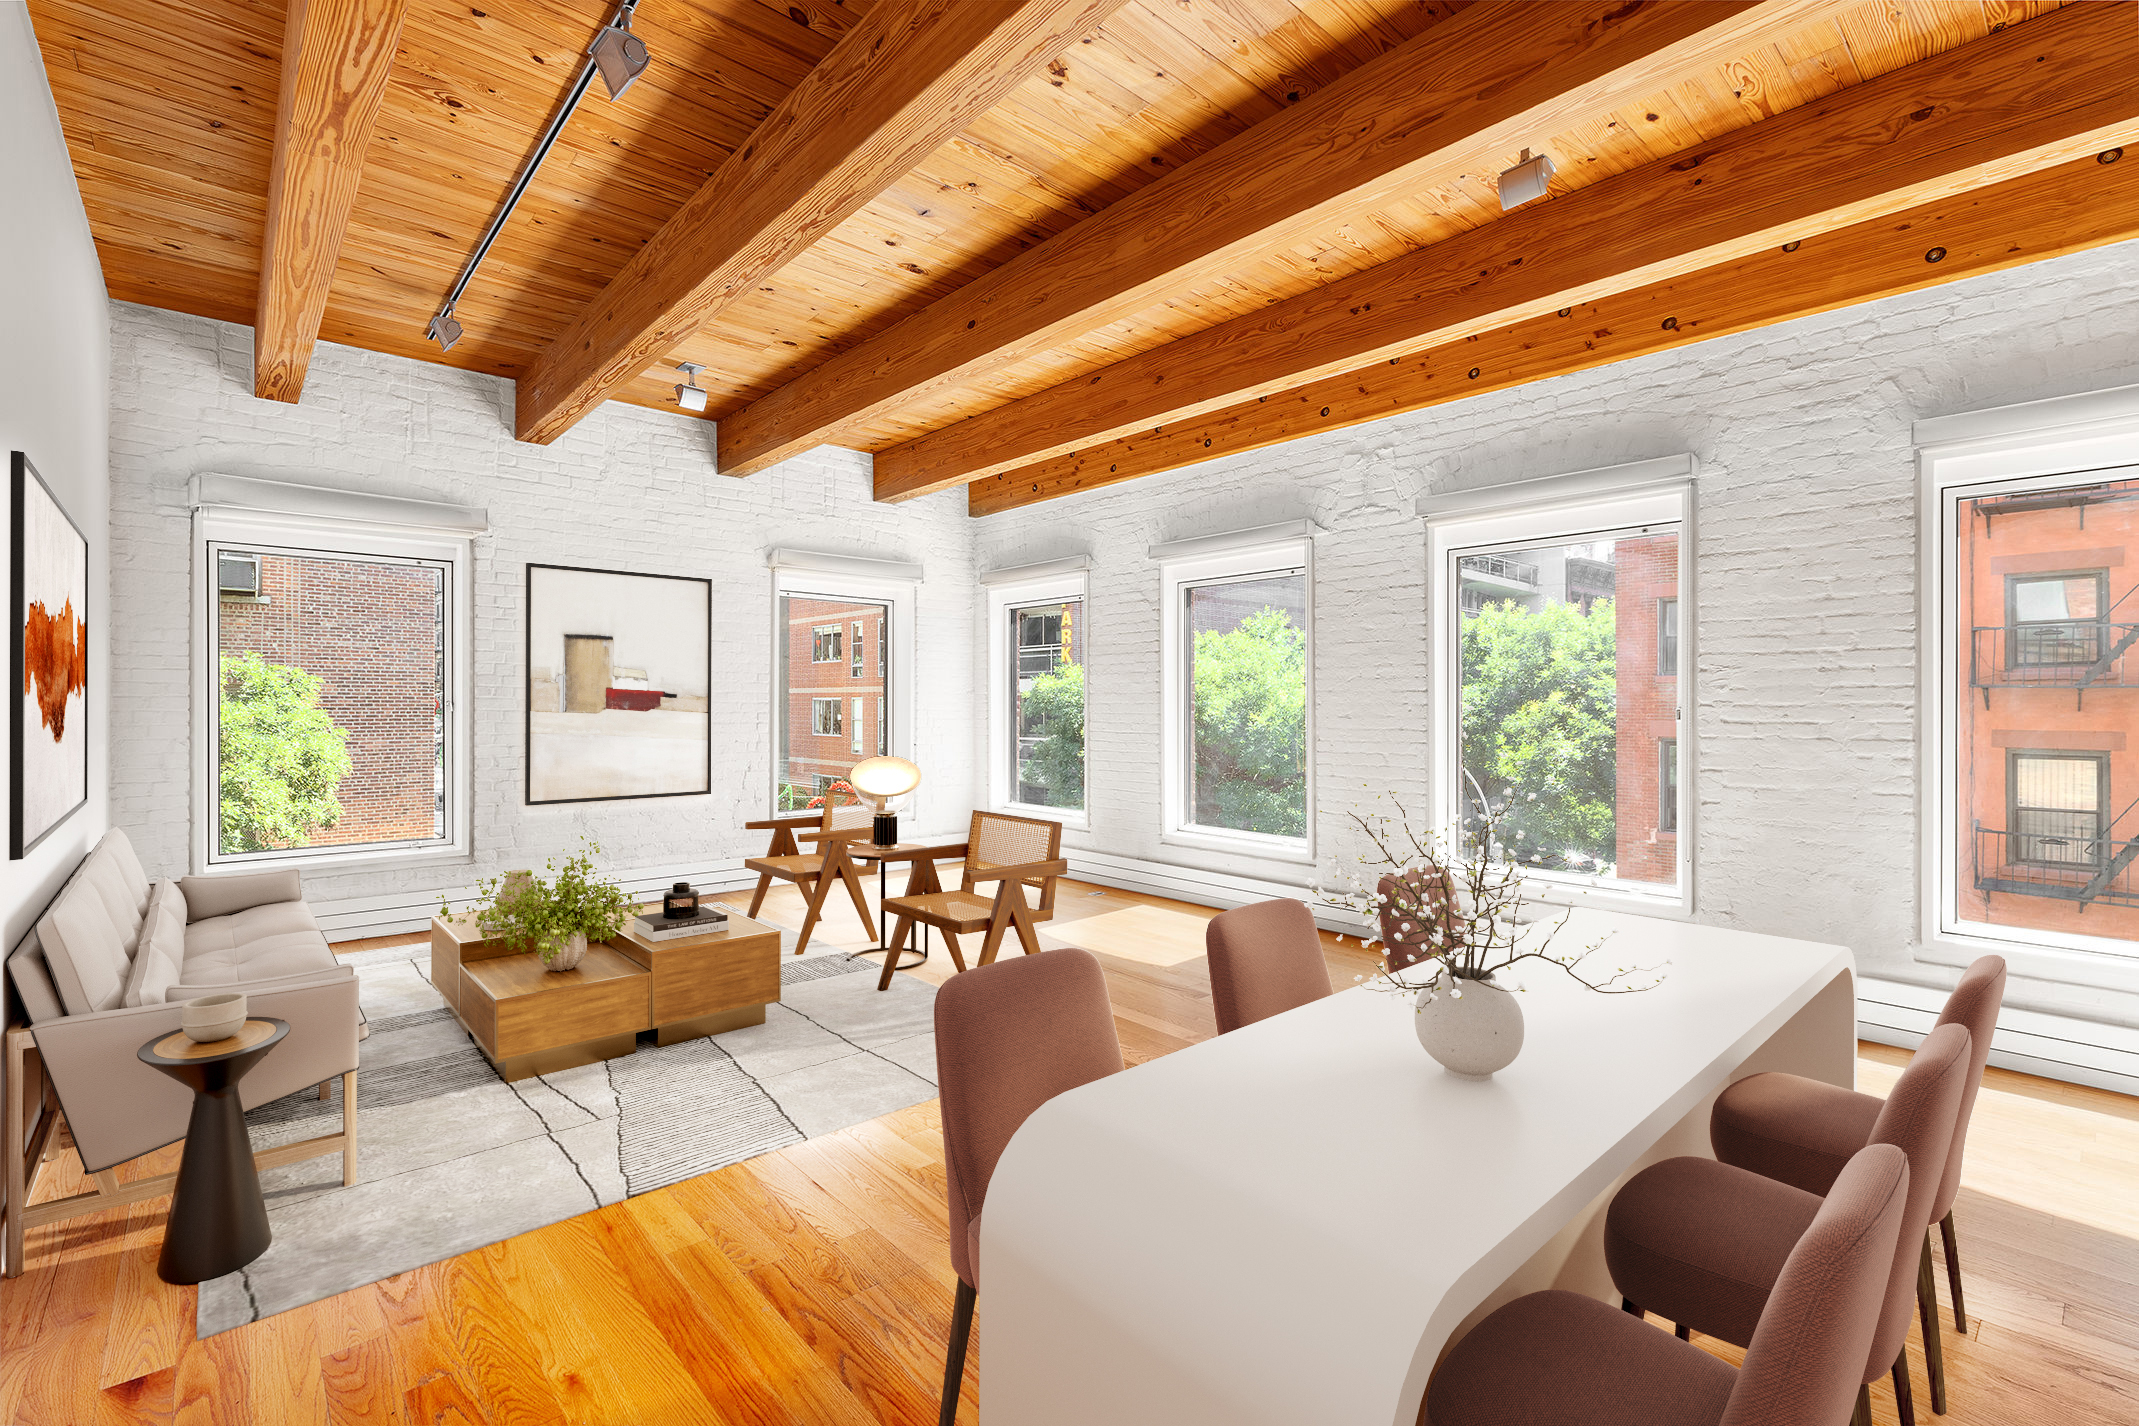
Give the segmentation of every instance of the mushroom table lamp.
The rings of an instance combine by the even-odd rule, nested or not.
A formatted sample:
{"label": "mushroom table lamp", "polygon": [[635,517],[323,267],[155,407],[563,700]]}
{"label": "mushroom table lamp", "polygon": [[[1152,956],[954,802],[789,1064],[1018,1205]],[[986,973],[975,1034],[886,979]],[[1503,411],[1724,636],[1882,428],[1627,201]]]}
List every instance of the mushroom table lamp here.
{"label": "mushroom table lamp", "polygon": [[912,792],[918,785],[921,774],[917,766],[908,760],[892,756],[878,756],[866,760],[852,767],[848,780],[857,795],[874,803],[876,810],[872,828],[872,844],[889,847],[898,841],[898,820],[896,814],[888,810],[889,800]]}

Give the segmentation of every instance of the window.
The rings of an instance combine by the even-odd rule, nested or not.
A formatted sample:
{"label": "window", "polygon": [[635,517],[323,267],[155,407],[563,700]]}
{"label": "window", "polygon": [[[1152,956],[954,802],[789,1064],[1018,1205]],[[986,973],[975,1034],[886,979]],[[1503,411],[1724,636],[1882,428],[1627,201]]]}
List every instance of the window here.
{"label": "window", "polygon": [[992,576],[988,604],[990,656],[990,795],[993,805],[1007,810],[1042,813],[1082,827],[1086,802],[1085,731],[1087,619],[1086,577],[1080,570],[1047,577]]}
{"label": "window", "polygon": [[2139,746],[2126,747],[2139,706],[2139,468],[2091,469],[2085,474],[1939,479],[1940,462],[1926,459],[1926,498],[1936,635],[1926,655],[1935,760],[1931,868],[1934,922],[1927,949],[1943,936],[2008,943],[2025,953],[2132,954],[2139,935]]}
{"label": "window", "polygon": [[2006,576],[2006,665],[2012,668],[2094,664],[2105,646],[2103,617],[2108,604],[2108,574],[2100,570],[2076,574]]}
{"label": "window", "polygon": [[2012,861],[2052,867],[2096,867],[2104,861],[2102,817],[2108,802],[2109,759],[2100,753],[2013,751],[2007,757],[2008,819]]}
{"label": "window", "polygon": [[[1682,833],[1682,712],[1694,696],[1680,662],[1690,461],[1680,460],[1676,480],[1643,480],[1647,488],[1613,494],[1606,471],[1536,482],[1503,505],[1455,503],[1443,513],[1427,501],[1433,609],[1433,761],[1438,822],[1471,834],[1491,820],[1505,856],[1523,866],[1533,894],[1545,899],[1590,899],[1691,911],[1692,837]],[[1489,490],[1465,498],[1473,502],[1496,498]]]}
{"label": "window", "polygon": [[1162,554],[1162,635],[1166,705],[1163,751],[1166,809],[1163,835],[1174,842],[1295,861],[1311,859],[1312,778],[1308,755],[1311,739],[1311,545],[1304,537],[1215,549],[1198,540],[1173,559]]}
{"label": "window", "polygon": [[217,508],[196,513],[202,552],[196,640],[196,868],[294,863],[375,862],[396,857],[464,854],[467,849],[465,671],[468,539],[447,534],[393,533],[341,521]]}
{"label": "window", "polygon": [[[775,812],[808,808],[823,779],[842,783],[857,760],[880,753],[912,757],[912,735],[902,715],[911,709],[906,670],[912,645],[910,615],[917,567],[776,550],[773,577],[774,666],[772,684],[774,752],[770,790]],[[779,561],[790,554],[811,563],[790,567]],[[877,567],[900,572],[899,578],[884,577]],[[862,572],[848,576],[846,565],[861,566]]]}

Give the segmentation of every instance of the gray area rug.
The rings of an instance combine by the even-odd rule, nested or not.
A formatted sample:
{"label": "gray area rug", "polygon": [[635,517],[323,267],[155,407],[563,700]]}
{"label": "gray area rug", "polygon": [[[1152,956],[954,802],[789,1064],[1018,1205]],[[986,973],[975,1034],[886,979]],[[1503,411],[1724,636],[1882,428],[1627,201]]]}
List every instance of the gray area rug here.
{"label": "gray area rug", "polygon": [[[341,959],[356,967],[371,1034],[360,1044],[358,1183],[342,1187],[338,1153],[263,1173],[273,1244],[245,1270],[200,1284],[197,1331],[201,1338],[935,1097],[934,986],[903,974],[881,995],[874,986],[880,966],[825,947],[800,958],[783,953],[783,1002],[768,1007],[766,1024],[661,1048],[645,1033],[634,1055],[507,1085],[491,1068],[429,982],[428,944],[355,953]],[[256,1149],[338,1131],[342,1104],[338,1080],[327,1102],[309,1091],[251,1110],[246,1117]]]}

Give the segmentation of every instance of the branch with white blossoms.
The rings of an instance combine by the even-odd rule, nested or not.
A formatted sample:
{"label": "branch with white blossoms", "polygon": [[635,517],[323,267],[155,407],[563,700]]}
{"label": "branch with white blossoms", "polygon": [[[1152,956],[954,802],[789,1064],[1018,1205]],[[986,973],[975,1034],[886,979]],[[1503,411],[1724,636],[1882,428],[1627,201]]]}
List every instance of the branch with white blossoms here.
{"label": "branch with white blossoms", "polygon": [[1421,831],[1394,795],[1381,792],[1394,813],[1348,813],[1372,849],[1339,874],[1343,885],[1330,889],[1317,882],[1310,891],[1322,904],[1347,910],[1379,927],[1381,939],[1361,943],[1383,956],[1380,975],[1354,979],[1384,992],[1462,995],[1466,981],[1488,981],[1529,961],[1549,963],[1592,992],[1607,994],[1639,993],[1661,984],[1664,967],[1618,966],[1608,976],[1585,970],[1585,964],[1610,938],[1609,932],[1572,953],[1552,949],[1568,917],[1534,929],[1526,918],[1523,874],[1503,829],[1512,799],[1473,817],[1454,841],[1431,829]]}

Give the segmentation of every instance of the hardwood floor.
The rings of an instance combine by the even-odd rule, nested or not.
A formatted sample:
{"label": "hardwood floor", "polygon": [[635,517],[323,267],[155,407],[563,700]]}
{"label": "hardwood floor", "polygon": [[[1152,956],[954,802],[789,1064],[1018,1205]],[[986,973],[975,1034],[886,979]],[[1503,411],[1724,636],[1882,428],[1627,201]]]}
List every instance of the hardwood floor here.
{"label": "hardwood floor", "polygon": [[[933,1101],[198,1342],[193,1339],[193,1290],[161,1284],[153,1269],[168,1200],[153,1200],[32,1232],[26,1275],[0,1284],[0,1423],[73,1426],[99,1422],[274,1423],[765,1423],[932,1423],[955,1280],[947,1258],[940,1131]],[[2139,1100],[1993,1070],[1979,1099],[1958,1215],[1971,1330],[1963,1341],[1948,1333],[1949,1426],[2083,1426],[2139,1419]],[[1141,1062],[1213,1034],[1197,907],[1064,881],[1048,944],[1082,943],[1102,957],[1127,1058]],[[1907,1056],[1880,1046],[1862,1046],[1862,1084],[1883,1092]],[[1355,942],[1324,941],[1334,984],[1346,985],[1372,963]],[[982,1299],[959,1419],[975,1421],[986,1312]],[[48,1168],[40,1197],[62,1196],[82,1185],[71,1149]],[[820,933],[845,946],[869,940],[850,910],[833,910]],[[765,919],[798,926],[800,897],[784,888],[767,899]],[[910,973],[940,981],[950,970],[942,951]],[[176,1153],[168,1150],[122,1176],[170,1170]],[[1890,1392],[1873,1393],[1879,1422],[1895,1419]],[[1919,1406],[1929,1403],[1916,1344]]]}

